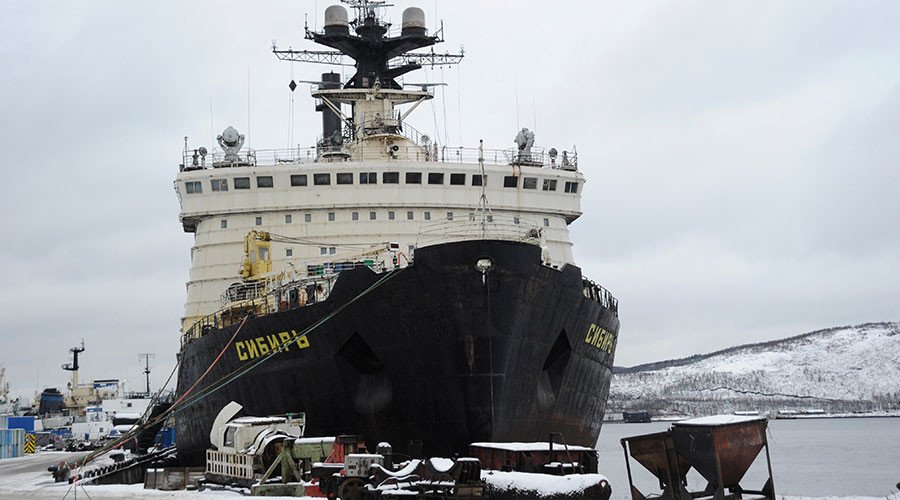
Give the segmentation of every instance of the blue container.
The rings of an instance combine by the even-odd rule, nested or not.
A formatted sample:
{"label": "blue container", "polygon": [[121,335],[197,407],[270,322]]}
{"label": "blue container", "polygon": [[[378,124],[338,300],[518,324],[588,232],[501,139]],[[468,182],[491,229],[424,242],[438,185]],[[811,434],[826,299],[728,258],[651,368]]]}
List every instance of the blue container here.
{"label": "blue container", "polygon": [[7,419],[7,429],[22,429],[29,433],[33,433],[35,424],[34,416],[8,416]]}
{"label": "blue container", "polygon": [[9,458],[14,458],[22,456],[24,445],[25,431],[22,429],[0,429],[0,459]]}
{"label": "blue container", "polygon": [[155,443],[159,448],[164,448],[172,446],[176,444],[175,433],[175,427],[162,427],[156,436]]}

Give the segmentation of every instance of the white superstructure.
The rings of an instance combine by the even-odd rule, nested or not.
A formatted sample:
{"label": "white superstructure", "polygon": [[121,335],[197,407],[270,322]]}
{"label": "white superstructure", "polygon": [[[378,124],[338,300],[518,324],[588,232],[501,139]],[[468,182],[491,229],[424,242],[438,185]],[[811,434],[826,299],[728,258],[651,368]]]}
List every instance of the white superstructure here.
{"label": "white superstructure", "polygon": [[[405,90],[393,80],[371,82],[361,71],[343,86],[323,74],[323,81],[312,93],[325,117],[324,131],[315,148],[275,151],[241,149],[243,138],[230,127],[219,137],[220,150],[207,153],[206,148],[189,149],[186,143],[184,160],[175,183],[184,231],[195,234],[182,330],[186,331],[193,323],[223,307],[221,296],[230,285],[239,281],[245,238],[250,230],[262,230],[277,236],[271,245],[272,273],[306,270],[310,264],[352,261],[379,244],[399,243],[401,266],[413,259],[415,248],[462,239],[509,237],[529,233],[539,239],[547,265],[562,266],[573,261],[568,225],[581,215],[579,199],[584,178],[578,170],[576,153],[532,148],[534,136],[524,128],[517,137],[518,149],[455,148],[438,145],[406,124],[405,117],[420,103],[434,96],[426,90]],[[318,42],[328,44],[331,36],[340,36],[346,12],[325,23],[325,35],[306,33]],[[433,44],[437,37],[427,37],[423,28],[411,21],[403,40],[416,35]],[[311,54],[277,50],[294,58]]]}

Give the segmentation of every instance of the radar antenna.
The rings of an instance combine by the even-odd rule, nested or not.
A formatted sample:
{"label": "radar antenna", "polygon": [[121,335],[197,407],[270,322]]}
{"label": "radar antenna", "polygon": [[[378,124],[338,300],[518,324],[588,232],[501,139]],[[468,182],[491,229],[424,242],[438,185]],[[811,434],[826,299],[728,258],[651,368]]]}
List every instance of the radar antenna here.
{"label": "radar antenna", "polygon": [[458,64],[464,56],[463,50],[458,54],[428,52],[418,53],[413,50],[432,46],[443,41],[441,37],[442,28],[435,34],[427,35],[424,12],[419,7],[411,7],[404,10],[400,36],[390,36],[388,32],[391,24],[383,21],[378,10],[391,5],[379,0],[341,0],[356,11],[356,19],[349,22],[347,9],[340,5],[333,5],[327,8],[322,32],[311,31],[307,24],[304,37],[318,44],[337,49],[333,51],[281,50],[273,43],[272,51],[280,60],[348,66],[355,66],[358,72],[345,83],[345,88],[379,88],[402,89],[395,79],[402,75],[425,66],[434,66]]}

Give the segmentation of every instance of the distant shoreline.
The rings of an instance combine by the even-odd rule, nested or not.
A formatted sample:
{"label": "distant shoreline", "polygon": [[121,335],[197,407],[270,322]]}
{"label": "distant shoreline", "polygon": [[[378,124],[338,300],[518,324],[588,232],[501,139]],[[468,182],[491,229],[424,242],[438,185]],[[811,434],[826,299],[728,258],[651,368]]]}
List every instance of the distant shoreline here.
{"label": "distant shoreline", "polygon": [[[892,413],[841,414],[801,414],[785,416],[758,415],[761,417],[765,417],[771,420],[794,420],[817,419],[833,419],[856,418],[900,418],[900,412]],[[655,416],[651,415],[651,422],[675,422],[698,417],[696,416],[677,415],[679,416],[669,415]],[[618,418],[605,418],[603,423],[626,423],[619,413]]]}

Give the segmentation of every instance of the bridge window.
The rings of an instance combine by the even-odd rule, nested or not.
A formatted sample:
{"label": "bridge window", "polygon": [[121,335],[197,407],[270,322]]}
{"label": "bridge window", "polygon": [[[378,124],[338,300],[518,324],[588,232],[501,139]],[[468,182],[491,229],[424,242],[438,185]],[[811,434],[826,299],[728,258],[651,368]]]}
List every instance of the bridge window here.
{"label": "bridge window", "polygon": [[465,185],[465,174],[459,173],[451,173],[450,176],[450,184],[453,185]]}
{"label": "bridge window", "polygon": [[537,178],[529,177],[525,177],[523,181],[523,189],[536,189],[537,185]]}
{"label": "bridge window", "polygon": [[514,188],[518,187],[518,176],[504,176],[504,187],[507,188]]}
{"label": "bridge window", "polygon": [[344,185],[353,184],[353,173],[336,173],[336,183],[339,185]]}
{"label": "bridge window", "polygon": [[419,172],[407,172],[405,178],[406,184],[422,184],[422,174]]}
{"label": "bridge window", "polygon": [[368,173],[364,172],[359,174],[359,184],[377,184],[377,174],[374,172],[370,172]]}
{"label": "bridge window", "polygon": [[544,179],[543,182],[542,190],[545,191],[556,191],[557,187],[557,180],[555,179]]}
{"label": "bridge window", "polygon": [[428,184],[438,184],[442,185],[444,182],[444,174],[442,173],[429,173],[428,176]]}
{"label": "bridge window", "polygon": [[578,182],[566,182],[565,185],[565,189],[564,189],[566,193],[573,193],[573,194],[578,192]]}
{"label": "bridge window", "polygon": [[212,179],[211,182],[212,191],[216,192],[223,191],[228,191],[228,186],[227,179]]}
{"label": "bridge window", "polygon": [[291,175],[291,186],[295,187],[302,186],[307,186],[307,174],[298,174],[296,175]]}
{"label": "bridge window", "polygon": [[202,193],[202,186],[201,181],[191,181],[185,182],[186,194],[197,194]]}
{"label": "bridge window", "polygon": [[382,178],[382,182],[385,184],[399,184],[399,172],[384,172]]}
{"label": "bridge window", "polygon": [[274,186],[273,177],[271,176],[257,176],[257,184],[258,188],[271,188]]}
{"label": "bridge window", "polygon": [[488,176],[483,176],[479,174],[473,174],[472,177],[472,186],[479,186],[486,185],[487,177]]}
{"label": "bridge window", "polygon": [[233,181],[234,187],[236,189],[250,189],[250,177],[235,177]]}

